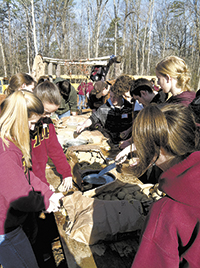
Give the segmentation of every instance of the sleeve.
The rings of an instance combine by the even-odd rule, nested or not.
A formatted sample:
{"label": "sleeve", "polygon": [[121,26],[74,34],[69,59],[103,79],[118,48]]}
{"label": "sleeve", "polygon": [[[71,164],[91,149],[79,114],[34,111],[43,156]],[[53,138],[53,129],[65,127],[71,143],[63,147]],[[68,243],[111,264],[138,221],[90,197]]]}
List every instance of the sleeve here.
{"label": "sleeve", "polygon": [[96,123],[100,122],[103,127],[105,126],[105,124],[107,117],[109,109],[106,104],[105,104],[101,106],[93,113],[92,114],[90,117],[91,121],[92,119],[92,124],[96,124]]}
{"label": "sleeve", "polygon": [[69,103],[70,109],[72,112],[76,112],[77,110],[77,93],[73,86],[71,86],[71,90],[69,99]]}
{"label": "sleeve", "polygon": [[174,218],[169,214],[169,210],[165,208],[166,202],[166,198],[161,198],[164,200],[160,200],[153,204],[150,213],[149,217],[146,223],[146,228],[142,237],[140,245],[133,262],[132,268],[137,268],[146,267],[150,268],[161,267],[169,268],[174,267],[179,267],[179,263],[178,242],[176,225],[174,223]]}
{"label": "sleeve", "polygon": [[46,140],[48,146],[47,147],[47,152],[49,157],[50,157],[54,164],[58,173],[59,173],[65,178],[73,175],[71,173],[71,168],[69,164],[61,146],[58,140],[55,129],[54,125],[52,123],[50,124],[49,125],[49,139]]}
{"label": "sleeve", "polygon": [[22,162],[21,155],[17,154],[17,153],[13,151],[8,153],[2,154],[5,156],[0,158],[1,164],[1,183],[0,181],[1,189],[1,193],[6,201],[7,202],[12,205],[13,208],[20,211],[31,212],[40,211],[46,208],[48,208],[49,204],[49,199],[53,192],[49,190],[48,186],[41,182],[40,179],[32,175],[30,175],[35,177],[30,179],[34,181],[33,187],[37,185],[36,189],[42,193],[34,196],[32,187],[29,183],[27,178],[24,173],[23,167],[22,166]]}

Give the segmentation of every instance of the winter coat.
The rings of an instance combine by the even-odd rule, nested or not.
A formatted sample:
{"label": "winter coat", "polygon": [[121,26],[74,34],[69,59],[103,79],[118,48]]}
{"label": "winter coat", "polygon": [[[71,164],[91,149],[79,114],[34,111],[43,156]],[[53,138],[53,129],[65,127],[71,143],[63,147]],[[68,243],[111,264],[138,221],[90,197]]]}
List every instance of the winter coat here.
{"label": "winter coat", "polygon": [[32,162],[32,169],[35,175],[41,179],[44,183],[48,184],[45,174],[46,166],[49,156],[54,164],[58,173],[60,173],[64,178],[72,176],[71,172],[71,168],[68,162],[61,146],[58,141],[54,125],[50,118],[45,118],[40,121],[36,127],[36,131],[31,134]]}
{"label": "winter coat", "polygon": [[28,175],[28,169],[25,168],[25,164],[23,156],[21,150],[17,146],[10,142],[9,147],[4,145],[0,138],[0,171],[1,175],[0,186],[0,212],[1,215],[0,220],[0,235],[7,233],[15,229],[24,223],[27,217],[29,212],[38,212],[47,209],[49,205],[49,199],[53,192],[49,190],[49,187],[45,184],[30,171]]}
{"label": "winter coat", "polygon": [[154,203],[149,213],[147,221],[147,225],[140,244],[139,248],[131,268],[184,268],[182,267],[198,268],[200,263],[200,234],[199,230],[200,224],[200,204],[199,200],[200,194],[200,152],[198,151],[188,156],[186,159],[168,169],[167,171],[162,174],[159,180],[159,186],[162,191],[166,193],[166,196]]}

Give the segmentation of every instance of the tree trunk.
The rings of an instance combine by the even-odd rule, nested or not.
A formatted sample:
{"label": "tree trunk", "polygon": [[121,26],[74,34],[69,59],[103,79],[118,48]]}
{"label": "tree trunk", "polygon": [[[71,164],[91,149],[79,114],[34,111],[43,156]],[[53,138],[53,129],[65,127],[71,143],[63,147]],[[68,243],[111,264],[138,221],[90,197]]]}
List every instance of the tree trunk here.
{"label": "tree trunk", "polygon": [[88,41],[87,50],[88,50],[87,53],[89,59],[90,57],[90,41],[91,43],[90,39],[91,41],[90,30],[90,1],[88,0],[87,13],[87,19],[88,33]]}
{"label": "tree trunk", "polygon": [[3,63],[4,73],[4,77],[7,77],[7,71],[5,57],[3,46],[2,41],[1,31],[0,33],[0,48],[2,55]]}
{"label": "tree trunk", "polygon": [[145,70],[144,65],[145,53],[145,49],[146,43],[147,31],[148,23],[150,15],[151,6],[149,3],[148,15],[147,13],[147,18],[144,30],[144,36],[143,40],[142,53],[141,69],[141,75],[145,74],[144,73],[144,68]]}
{"label": "tree trunk", "polygon": [[150,75],[150,58],[151,42],[151,36],[152,24],[153,18],[154,4],[154,0],[152,0],[150,1],[151,15],[150,21],[149,32],[149,38],[148,47],[147,62],[147,75]]}
{"label": "tree trunk", "polygon": [[34,45],[35,52],[36,56],[38,53],[37,42],[36,33],[35,22],[34,7],[34,0],[31,0],[32,10],[32,16],[33,30]]}

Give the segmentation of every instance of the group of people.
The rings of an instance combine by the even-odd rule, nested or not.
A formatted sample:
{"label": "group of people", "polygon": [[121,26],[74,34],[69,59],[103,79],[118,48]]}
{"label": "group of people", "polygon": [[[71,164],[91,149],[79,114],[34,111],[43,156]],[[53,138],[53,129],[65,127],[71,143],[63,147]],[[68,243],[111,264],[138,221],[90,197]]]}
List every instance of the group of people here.
{"label": "group of people", "polygon": [[[192,90],[190,86],[190,77],[188,68],[184,60],[175,56],[170,56],[160,61],[156,66],[156,74],[160,89],[156,89],[151,81],[141,78],[135,80],[125,74],[112,81],[97,81],[93,89],[92,114],[85,122],[76,128],[79,133],[87,129],[92,130],[97,129],[103,132],[115,146],[119,146],[123,150],[116,156],[116,160],[122,159],[126,156],[134,154],[135,160],[130,168],[137,177],[141,176],[149,169],[156,166],[160,170],[159,175],[156,179],[159,184],[159,189],[166,194],[163,198],[151,204],[143,230],[139,247],[131,268],[144,267],[199,267],[200,236],[199,229],[200,215],[198,202],[199,192],[200,147],[199,138],[199,108],[200,98],[199,93]],[[72,94],[73,88],[63,80],[51,82],[46,78],[37,83],[28,75],[20,73],[12,76],[6,92],[6,99],[1,103],[0,126],[0,149],[1,169],[0,194],[1,204],[0,263],[5,267],[42,267],[43,258],[37,251],[40,242],[34,234],[35,230],[31,230],[30,223],[34,219],[40,229],[39,212],[46,211],[46,223],[52,219],[52,212],[57,210],[59,206],[59,200],[63,197],[62,193],[55,193],[48,183],[45,174],[46,164],[49,156],[55,165],[57,170],[63,177],[62,185],[66,191],[72,187],[72,178],[71,169],[57,138],[54,126],[50,118],[52,114],[62,108],[62,99]]]}
{"label": "group of people", "polygon": [[161,199],[151,204],[142,232],[140,244],[131,268],[177,267],[199,267],[200,237],[199,225],[200,219],[198,200],[200,189],[199,181],[200,159],[199,127],[200,119],[200,99],[199,92],[196,93],[190,86],[190,77],[189,70],[184,60],[175,56],[168,56],[156,65],[156,74],[160,88],[159,90],[154,87],[152,81],[142,78],[131,81],[129,88],[132,102],[138,101],[144,106],[140,111],[131,116],[132,108],[127,102],[123,91],[119,93],[119,83],[117,87],[117,82],[122,81],[122,87],[125,92],[125,84],[122,77],[117,78],[115,82],[110,89],[110,96],[106,103],[99,107],[82,125],[78,126],[77,131],[81,132],[91,126],[99,123],[108,131],[120,146],[120,132],[131,127],[131,137],[122,143],[125,148],[116,156],[116,160],[123,159],[130,154],[135,158],[131,168],[134,175],[139,177],[152,167],[157,167],[160,171],[155,183],[159,183],[159,190],[163,191],[166,195]]}
{"label": "group of people", "polygon": [[[61,146],[58,141],[55,129],[52,121],[50,117],[59,108],[62,98],[59,90],[56,85],[45,78],[37,83],[27,74],[19,73],[12,76],[8,87],[5,93],[7,98],[1,103],[0,124],[0,155],[1,163],[0,168],[1,172],[0,191],[1,206],[0,233],[0,263],[5,267],[44,267],[46,259],[51,258],[54,262],[50,239],[53,236],[58,237],[58,232],[53,213],[52,212],[57,211],[60,206],[60,200],[63,196],[62,192],[57,193],[47,181],[45,173],[46,166],[49,156],[63,179],[61,183],[64,192],[72,188],[72,177],[71,168],[68,162]],[[49,233],[45,233],[50,223],[53,228]],[[40,218],[40,212],[45,212],[45,219]]]}

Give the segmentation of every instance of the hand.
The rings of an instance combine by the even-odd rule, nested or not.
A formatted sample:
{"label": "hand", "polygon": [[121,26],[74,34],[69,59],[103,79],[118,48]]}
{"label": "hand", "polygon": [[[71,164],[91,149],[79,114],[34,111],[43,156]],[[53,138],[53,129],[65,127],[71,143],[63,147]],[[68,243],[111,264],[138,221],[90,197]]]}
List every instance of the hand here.
{"label": "hand", "polygon": [[72,188],[72,177],[66,177],[62,182],[60,186],[58,188],[59,191],[62,192],[68,191],[68,190]]}
{"label": "hand", "polygon": [[50,183],[49,188],[50,190],[54,192],[55,192],[55,189]]}
{"label": "hand", "polygon": [[47,210],[45,211],[49,213],[58,211],[59,208],[54,202],[50,201],[49,204],[49,206]]}
{"label": "hand", "polygon": [[125,139],[127,138],[132,129],[133,128],[129,129],[128,129],[120,133],[120,138],[124,140]]}
{"label": "hand", "polygon": [[58,210],[60,206],[60,199],[64,197],[65,196],[61,193],[53,193],[50,198],[49,201],[49,206],[47,210],[46,211],[50,213],[51,212],[53,212],[58,211]]}
{"label": "hand", "polygon": [[115,161],[118,165],[119,164],[123,163],[126,159],[128,155],[130,152],[130,146],[128,146],[125,148],[116,156]]}
{"label": "hand", "polygon": [[78,125],[76,131],[77,133],[81,133],[85,127],[84,127],[83,123],[82,125]]}

